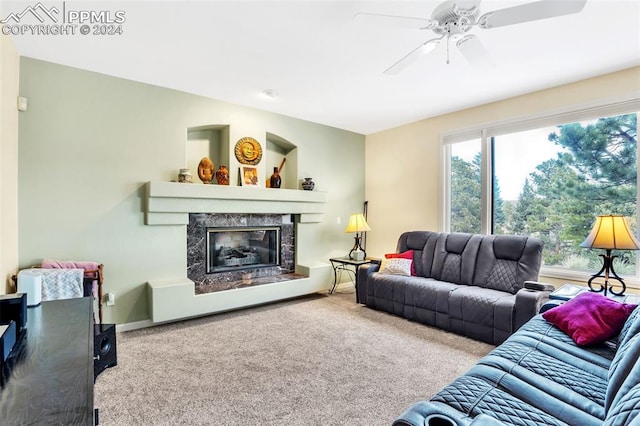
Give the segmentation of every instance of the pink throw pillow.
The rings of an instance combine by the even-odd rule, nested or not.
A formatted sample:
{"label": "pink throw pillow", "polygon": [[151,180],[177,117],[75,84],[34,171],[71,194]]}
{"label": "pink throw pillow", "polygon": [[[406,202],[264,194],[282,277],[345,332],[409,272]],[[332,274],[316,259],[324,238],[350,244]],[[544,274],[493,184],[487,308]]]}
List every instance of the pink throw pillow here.
{"label": "pink throw pillow", "polygon": [[393,253],[385,254],[385,258],[387,259],[394,258],[398,258],[409,259],[412,261],[411,264],[411,273],[412,277],[417,275],[415,269],[413,259],[414,255],[414,251],[412,250],[407,250],[407,251],[400,253]]}
{"label": "pink throw pillow", "polygon": [[583,346],[601,343],[619,334],[626,320],[637,305],[631,304],[624,304],[608,298],[598,293],[590,292],[584,292],[565,303],[542,313],[543,318],[559,328],[571,337],[577,345]]}

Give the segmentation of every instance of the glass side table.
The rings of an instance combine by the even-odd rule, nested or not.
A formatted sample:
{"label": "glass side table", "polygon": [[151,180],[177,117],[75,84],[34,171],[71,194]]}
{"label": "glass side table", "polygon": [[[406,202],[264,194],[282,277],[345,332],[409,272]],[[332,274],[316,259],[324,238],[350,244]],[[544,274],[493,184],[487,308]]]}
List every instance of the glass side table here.
{"label": "glass side table", "polygon": [[339,281],[339,277],[343,271],[347,272],[355,288],[356,294],[356,300],[358,300],[357,272],[359,266],[372,263],[380,263],[379,259],[369,258],[362,260],[353,260],[348,257],[329,258],[333,269],[334,277],[333,285],[328,294],[333,294]]}
{"label": "glass side table", "polygon": [[[572,299],[579,294],[590,291],[589,287],[567,283],[562,285],[562,286],[551,293],[548,301],[541,306],[539,313],[543,313],[552,308]],[[615,295],[615,294],[610,293],[605,297],[623,303],[639,304],[640,300],[640,295],[636,294]]]}

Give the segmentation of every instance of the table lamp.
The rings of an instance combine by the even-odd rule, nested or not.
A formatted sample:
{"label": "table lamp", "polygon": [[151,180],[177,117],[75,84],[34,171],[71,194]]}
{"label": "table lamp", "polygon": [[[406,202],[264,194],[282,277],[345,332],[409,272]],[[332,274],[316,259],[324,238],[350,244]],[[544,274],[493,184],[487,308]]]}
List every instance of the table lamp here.
{"label": "table lamp", "polygon": [[[591,248],[606,249],[606,254],[600,255],[603,259],[603,265],[599,272],[594,275],[589,279],[588,284],[590,291],[597,292],[604,292],[605,297],[609,291],[615,295],[623,296],[626,289],[626,286],[622,278],[617,275],[613,267],[613,261],[617,256],[611,256],[612,249],[623,250],[640,250],[640,244],[634,236],[630,229],[627,221],[625,217],[621,215],[602,215],[597,217],[592,229],[588,236],[579,246],[586,248]],[[619,281],[622,289],[618,293],[611,287],[609,282],[610,278]],[[595,290],[592,285],[592,281],[599,277],[604,278],[604,285],[599,284],[600,288]]]}
{"label": "table lamp", "polygon": [[349,222],[345,230],[346,233],[355,233],[355,243],[348,256],[350,259],[358,261],[365,259],[366,253],[361,246],[362,232],[369,231],[371,230],[364,217],[362,213],[352,214],[350,217]]}

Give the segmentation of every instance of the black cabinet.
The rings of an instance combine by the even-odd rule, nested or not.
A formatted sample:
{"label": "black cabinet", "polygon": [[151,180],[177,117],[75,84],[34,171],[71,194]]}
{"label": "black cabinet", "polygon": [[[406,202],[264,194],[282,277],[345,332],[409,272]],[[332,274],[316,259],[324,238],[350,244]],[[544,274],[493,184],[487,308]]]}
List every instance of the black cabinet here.
{"label": "black cabinet", "polygon": [[8,426],[30,424],[69,425],[94,425],[94,398],[93,323],[91,298],[80,298],[42,302],[39,306],[27,309],[27,329],[19,338],[2,370],[0,394],[0,424]]}

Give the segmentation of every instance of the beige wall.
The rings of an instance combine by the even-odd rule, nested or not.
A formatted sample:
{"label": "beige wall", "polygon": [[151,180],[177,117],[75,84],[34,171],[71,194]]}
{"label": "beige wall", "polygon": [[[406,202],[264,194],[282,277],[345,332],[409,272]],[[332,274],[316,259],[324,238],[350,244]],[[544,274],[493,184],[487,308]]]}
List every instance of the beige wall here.
{"label": "beige wall", "polygon": [[[116,293],[116,305],[105,309],[105,321],[120,324],[148,320],[147,281],[186,277],[186,234],[184,226],[146,226],[143,222],[143,185],[148,181],[168,181],[177,179],[178,168],[185,167],[187,128],[228,124],[232,144],[243,136],[255,137],[264,146],[267,131],[296,144],[298,178],[313,177],[318,190],[328,193],[327,211],[323,223],[297,240],[302,249],[298,262],[310,266],[328,262],[329,257],[346,253],[352,245],[352,236],[343,232],[349,213],[361,210],[364,199],[364,136],[338,129],[184,93],[22,57],[20,67],[20,91],[29,101],[29,111],[20,115],[19,174],[19,215],[20,267],[39,263],[45,257],[64,260],[94,260],[105,264],[105,292]],[[259,164],[262,178],[277,164],[267,158]],[[230,171],[237,172],[237,162],[231,149]]]}
{"label": "beige wall", "polygon": [[469,109],[424,120],[366,136],[366,193],[369,204],[369,223],[372,229],[367,235],[367,250],[369,255],[378,256],[394,250],[398,237],[402,232],[412,230],[438,230],[441,208],[439,204],[440,176],[440,147],[442,134],[485,124],[534,115],[575,106],[592,105],[600,100],[609,100],[618,97],[640,94],[640,66],[622,71]]}
{"label": "beige wall", "polygon": [[0,294],[6,293],[9,289],[11,275],[17,273],[18,261],[18,155],[18,112],[16,106],[19,84],[19,58],[11,39],[5,36],[0,36]]}

